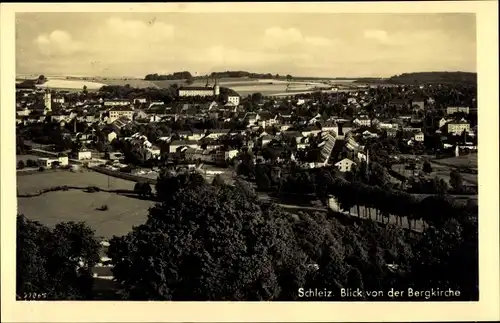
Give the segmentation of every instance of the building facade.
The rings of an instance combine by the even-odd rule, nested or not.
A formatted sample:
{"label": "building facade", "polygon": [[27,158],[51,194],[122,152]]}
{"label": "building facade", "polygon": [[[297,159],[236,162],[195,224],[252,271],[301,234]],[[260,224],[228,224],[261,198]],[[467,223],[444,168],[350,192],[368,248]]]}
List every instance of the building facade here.
{"label": "building facade", "polygon": [[448,113],[446,114],[462,113],[469,114],[469,107],[461,106],[463,107],[447,107],[446,112]]}
{"label": "building facade", "polygon": [[118,119],[122,117],[125,117],[132,121],[133,117],[134,110],[127,106],[119,106],[109,110],[109,116],[110,122],[113,122]]}

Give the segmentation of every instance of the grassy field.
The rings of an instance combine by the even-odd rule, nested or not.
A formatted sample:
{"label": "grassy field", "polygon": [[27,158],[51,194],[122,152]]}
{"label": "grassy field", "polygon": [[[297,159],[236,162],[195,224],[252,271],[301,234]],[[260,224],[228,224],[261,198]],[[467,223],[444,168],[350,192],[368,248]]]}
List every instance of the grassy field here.
{"label": "grassy field", "polygon": [[[464,155],[457,157],[453,157],[431,161],[431,165],[434,171],[429,175],[436,176],[444,179],[449,182],[450,177],[450,172],[457,167],[463,166],[467,166],[472,168],[477,169],[478,165],[477,158],[477,153],[473,153],[475,154]],[[478,185],[478,175],[461,172],[462,177],[465,183],[473,185]]]}
{"label": "grassy field", "polygon": [[[149,207],[153,205],[153,202],[106,192],[90,193],[74,190],[47,193],[37,197],[27,198],[18,198],[18,212],[33,220],[37,220],[46,225],[51,226],[63,221],[85,221],[96,231],[96,235],[108,238],[114,235],[123,235],[130,231],[133,226],[141,224],[145,222]],[[108,176],[93,172],[87,171],[80,173],[74,173],[67,171],[60,171],[48,173],[39,173],[27,176],[17,176],[17,185],[19,193],[23,194],[36,192],[41,189],[60,185],[81,186],[98,186],[104,188],[108,188]],[[112,177],[109,177],[110,189],[133,189],[135,183]],[[95,210],[104,204],[110,208],[106,211]]]}
{"label": "grassy field", "polygon": [[467,166],[473,168],[477,168],[478,166],[478,158],[477,153],[471,153],[471,154],[459,156],[457,157],[453,157],[442,159],[436,160],[441,164],[445,164],[454,167]]}
{"label": "grassy field", "polygon": [[[457,157],[452,157],[444,159],[438,159],[429,161],[434,171],[428,175],[433,178],[434,177],[442,178],[449,183],[450,177],[450,172],[457,167],[464,166],[468,166],[472,168],[477,168],[477,154],[470,154]],[[461,172],[462,177],[466,184],[474,185],[478,185],[478,178],[477,174],[473,174]],[[394,164],[392,167],[393,170],[407,177],[412,176],[412,171],[405,169],[403,164]]]}
{"label": "grassy field", "polygon": [[162,86],[160,86],[153,81],[149,81],[137,79],[127,79],[129,80],[123,79],[124,80],[118,79],[107,79],[105,80],[100,80],[100,82],[105,84],[106,85],[117,85],[124,86],[128,84],[132,87],[139,88],[162,88]]}

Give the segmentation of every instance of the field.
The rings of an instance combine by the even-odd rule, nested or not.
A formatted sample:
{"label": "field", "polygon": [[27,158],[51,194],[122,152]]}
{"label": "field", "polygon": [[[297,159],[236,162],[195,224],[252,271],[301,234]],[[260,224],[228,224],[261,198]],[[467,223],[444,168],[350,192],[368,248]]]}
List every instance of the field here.
{"label": "field", "polygon": [[[339,85],[352,83],[355,80],[295,80],[290,82],[280,79],[255,79],[244,77],[240,78],[222,78],[218,80],[221,86],[230,88],[236,91],[242,96],[259,92],[265,95],[275,95],[279,96],[288,95],[309,93],[315,90],[315,88],[328,88],[335,84]],[[128,84],[132,87],[139,88],[167,88],[174,84],[181,86],[186,85],[185,80],[174,80],[148,81],[136,78],[114,78],[90,77],[85,80],[79,77],[72,77],[71,79],[61,76],[48,76],[48,81],[38,87],[65,90],[81,90],[85,84],[89,91],[95,91],[105,85],[119,85],[123,86]],[[206,86],[206,79],[198,79],[190,86]],[[209,81],[212,87],[214,81],[211,78]],[[24,78],[18,78],[19,81]]]}
{"label": "field", "polygon": [[[474,154],[464,155],[457,157],[452,157],[444,159],[435,159],[430,161],[431,167],[432,165],[433,172],[428,175],[431,177],[436,177],[441,178],[448,182],[450,178],[450,172],[454,169],[461,166],[467,166],[477,170],[477,155],[475,152]],[[461,172],[462,177],[465,183],[471,185],[478,185],[478,178],[477,174],[473,174]],[[404,165],[400,164],[393,165],[393,170],[396,171],[405,176],[411,176],[412,171],[404,169]]]}
{"label": "field", "polygon": [[40,88],[61,89],[77,89],[81,90],[85,85],[88,90],[97,90],[106,84],[89,81],[81,80],[68,80],[54,79],[50,79],[42,85],[36,85]]}
{"label": "field", "polygon": [[[288,82],[283,80],[267,79],[234,78],[233,78],[223,78],[218,80],[221,87],[229,87],[243,96],[259,92],[265,95],[290,95],[296,93],[308,93],[319,87],[328,88],[332,85],[317,81],[296,81]],[[185,80],[166,80],[162,81],[151,81],[160,88],[166,88],[173,84],[176,84],[180,86],[185,84]],[[206,86],[206,79],[198,79],[190,86]],[[352,80],[345,80],[341,81],[330,81],[331,84],[347,84],[352,82]],[[211,85],[213,85],[213,80],[209,80]],[[288,85],[290,87],[287,92]]]}
{"label": "field", "polygon": [[[70,190],[47,193],[37,197],[27,198],[18,198],[18,212],[33,220],[37,220],[46,225],[51,226],[63,221],[85,221],[96,231],[96,235],[108,238],[114,235],[123,235],[130,231],[134,225],[144,224],[149,207],[153,205],[153,202],[105,192],[89,193],[77,190]],[[93,172],[85,171],[81,173],[74,173],[67,171],[58,171],[47,173],[38,173],[31,175],[17,177],[17,185],[19,193],[23,194],[36,192],[41,189],[59,185],[80,186],[97,186],[108,189],[108,176]],[[133,189],[135,183],[112,177],[109,177],[109,189]],[[106,211],[95,210],[104,204],[110,208]]]}
{"label": "field", "polygon": [[132,87],[137,88],[162,88],[155,83],[157,82],[137,79],[103,79],[98,81],[105,84],[106,85],[115,85],[124,86],[128,84]]}

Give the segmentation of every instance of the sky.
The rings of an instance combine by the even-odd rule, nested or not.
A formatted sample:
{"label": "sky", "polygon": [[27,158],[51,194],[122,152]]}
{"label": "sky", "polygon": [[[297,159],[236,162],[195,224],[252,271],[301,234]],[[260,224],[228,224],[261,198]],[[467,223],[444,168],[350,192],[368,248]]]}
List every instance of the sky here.
{"label": "sky", "polygon": [[142,77],[151,73],[165,74],[186,70],[194,74],[204,75],[213,71],[242,70],[259,73],[286,74],[315,77],[383,77],[410,72],[433,71],[461,71],[476,72],[476,26],[474,14],[368,14],[302,13],[232,13],[16,13],[16,74],[75,75],[114,77]]}

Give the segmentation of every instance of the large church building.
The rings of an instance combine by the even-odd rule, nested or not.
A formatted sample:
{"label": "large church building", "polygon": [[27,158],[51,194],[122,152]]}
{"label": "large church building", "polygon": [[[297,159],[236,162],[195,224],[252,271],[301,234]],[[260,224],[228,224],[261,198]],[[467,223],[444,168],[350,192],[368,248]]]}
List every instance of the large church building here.
{"label": "large church building", "polygon": [[209,86],[209,83],[207,79],[207,83],[205,87],[193,86],[184,86],[179,88],[178,91],[178,96],[181,97],[205,96],[216,96],[220,94],[220,88],[219,84],[217,80],[215,80],[215,83],[213,87]]}

